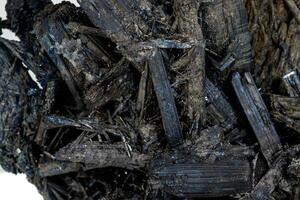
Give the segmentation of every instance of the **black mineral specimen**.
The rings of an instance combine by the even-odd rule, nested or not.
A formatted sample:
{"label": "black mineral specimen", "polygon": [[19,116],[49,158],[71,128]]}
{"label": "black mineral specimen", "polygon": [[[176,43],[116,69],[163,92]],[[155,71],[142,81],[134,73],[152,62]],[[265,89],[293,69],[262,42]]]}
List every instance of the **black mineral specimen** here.
{"label": "black mineral specimen", "polygon": [[67,1],[55,5],[49,0],[7,0],[7,20],[0,20],[0,34],[4,28],[11,29],[20,38],[19,42],[0,38],[0,159],[0,165],[8,172],[25,174],[46,200],[184,199],[296,200],[300,198],[300,33],[300,2],[295,0],[98,0],[78,0],[79,8]]}

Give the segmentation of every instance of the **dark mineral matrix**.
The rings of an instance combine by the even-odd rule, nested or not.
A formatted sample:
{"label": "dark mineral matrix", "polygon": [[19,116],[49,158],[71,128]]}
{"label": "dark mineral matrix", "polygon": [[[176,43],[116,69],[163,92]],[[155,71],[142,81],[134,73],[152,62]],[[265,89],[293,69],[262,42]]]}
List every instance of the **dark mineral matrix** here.
{"label": "dark mineral matrix", "polygon": [[7,20],[0,20],[0,29],[11,29],[21,41],[11,41],[0,37],[0,165],[8,172],[26,174],[29,181],[35,185],[45,200],[112,200],[123,199],[146,200],[156,199],[273,200],[300,200],[300,0],[78,0],[79,8],[68,2],[54,5],[50,0],[7,0]]}

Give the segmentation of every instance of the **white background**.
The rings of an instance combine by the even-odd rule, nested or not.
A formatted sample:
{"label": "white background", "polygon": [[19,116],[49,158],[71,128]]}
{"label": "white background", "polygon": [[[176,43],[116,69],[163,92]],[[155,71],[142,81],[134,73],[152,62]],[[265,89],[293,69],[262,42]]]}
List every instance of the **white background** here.
{"label": "white background", "polygon": [[[35,187],[27,181],[26,176],[21,174],[17,175],[12,174],[4,172],[0,167],[0,200],[42,200],[42,198]],[[6,14],[5,10],[6,0],[0,0],[0,16],[2,19],[6,19]],[[7,30],[3,30],[3,34],[4,35],[0,36],[8,39],[18,40],[18,39],[11,31]],[[76,1],[77,0],[67,0],[77,5],[78,5]],[[59,3],[63,0],[51,0],[55,3]]]}

